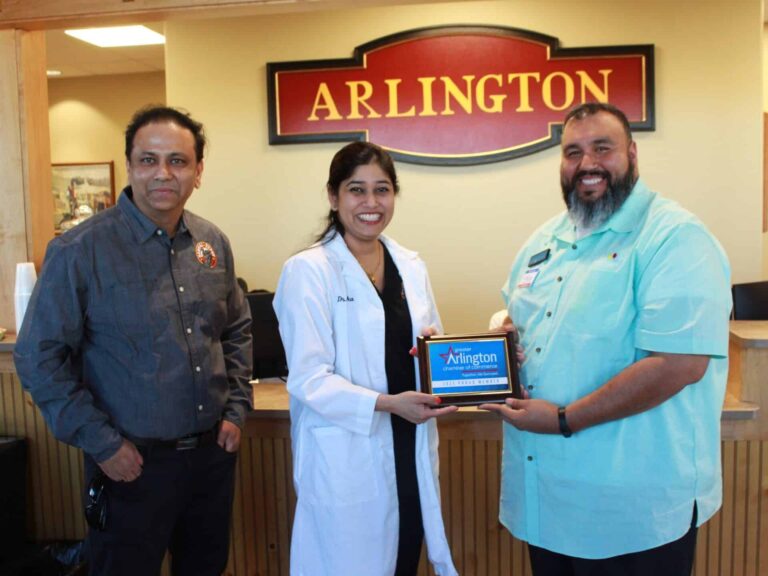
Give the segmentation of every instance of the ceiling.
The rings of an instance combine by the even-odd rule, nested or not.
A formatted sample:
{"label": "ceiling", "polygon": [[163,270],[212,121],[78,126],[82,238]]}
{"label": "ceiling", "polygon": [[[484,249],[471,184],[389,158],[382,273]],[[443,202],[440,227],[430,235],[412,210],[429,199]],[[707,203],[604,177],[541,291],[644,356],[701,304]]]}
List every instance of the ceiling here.
{"label": "ceiling", "polygon": [[[47,69],[61,71],[61,78],[84,76],[154,72],[164,70],[164,45],[155,46],[112,48],[99,48],[65,35],[63,30],[46,30],[47,54]],[[425,4],[438,2],[473,1],[478,0],[254,0],[236,12],[220,9],[216,11],[217,17],[227,17],[233,14],[254,15],[261,15],[292,12],[323,11],[365,6],[385,6],[411,4]],[[164,23],[156,22],[145,26],[164,34]],[[186,18],[184,14],[173,16],[177,18]]]}
{"label": "ceiling", "polygon": [[[124,74],[164,71],[164,45],[109,48],[100,48],[66,35],[63,30],[50,30],[46,32],[47,69],[61,71],[61,78],[66,78],[97,75]],[[146,24],[146,26],[162,34],[164,33],[163,23]]]}
{"label": "ceiling", "polygon": [[[163,71],[165,67],[164,62],[164,45],[117,48],[99,48],[68,36],[61,30],[48,30],[46,34],[47,50],[47,68],[61,71],[61,78],[84,76],[139,73]],[[346,3],[353,6],[357,0],[310,0],[317,9],[323,1],[330,7]],[[369,0],[368,4],[398,4],[440,1],[438,0],[380,0],[373,3]],[[155,22],[146,26],[160,33],[164,33],[164,24]],[[763,16],[768,19],[768,0],[763,0],[764,5]]]}

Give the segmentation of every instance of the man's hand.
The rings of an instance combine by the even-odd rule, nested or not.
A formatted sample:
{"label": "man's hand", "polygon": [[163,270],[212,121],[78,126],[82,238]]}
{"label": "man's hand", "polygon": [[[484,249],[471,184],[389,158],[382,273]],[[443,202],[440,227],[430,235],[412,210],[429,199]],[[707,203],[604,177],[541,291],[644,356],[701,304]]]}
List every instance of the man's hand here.
{"label": "man's hand", "polygon": [[558,407],[553,403],[538,399],[522,399],[508,398],[504,404],[482,404],[478,408],[497,413],[505,421],[518,429],[537,433],[554,434],[559,434]]}
{"label": "man's hand", "polygon": [[515,344],[518,367],[521,366],[525,359],[524,351],[520,343],[519,333],[511,318],[507,315],[503,320],[501,325],[497,328],[490,330],[493,332],[501,332],[512,333],[514,345]]}
{"label": "man's hand", "polygon": [[233,423],[223,419],[217,437],[217,442],[219,446],[228,452],[236,452],[239,448],[241,437],[241,431],[239,427]]}
{"label": "man's hand", "polygon": [[119,449],[113,456],[98,464],[101,469],[111,480],[119,482],[123,481],[128,482],[136,480],[142,474],[143,459],[141,455],[134,444],[128,440],[124,439]]}
{"label": "man's hand", "polygon": [[382,394],[377,397],[375,409],[379,411],[386,411],[397,415],[415,424],[421,424],[431,418],[454,412],[459,409],[456,405],[439,408],[440,399],[435,396],[414,391],[408,391],[394,395]]}

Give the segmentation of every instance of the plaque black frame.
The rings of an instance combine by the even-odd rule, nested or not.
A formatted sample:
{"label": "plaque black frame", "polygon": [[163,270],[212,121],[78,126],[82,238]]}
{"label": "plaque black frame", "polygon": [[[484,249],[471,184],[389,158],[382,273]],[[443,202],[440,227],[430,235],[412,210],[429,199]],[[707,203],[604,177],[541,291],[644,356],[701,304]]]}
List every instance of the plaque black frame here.
{"label": "plaque black frame", "polygon": [[503,391],[445,393],[437,394],[441,401],[441,405],[457,405],[464,406],[488,403],[502,403],[509,397],[522,398],[522,392],[519,377],[516,352],[513,334],[509,332],[494,332],[492,333],[465,334],[422,336],[417,338],[417,347],[422,388],[426,393],[433,394],[429,348],[431,343],[440,343],[485,340],[503,340],[505,344],[504,348],[507,371],[508,389]]}

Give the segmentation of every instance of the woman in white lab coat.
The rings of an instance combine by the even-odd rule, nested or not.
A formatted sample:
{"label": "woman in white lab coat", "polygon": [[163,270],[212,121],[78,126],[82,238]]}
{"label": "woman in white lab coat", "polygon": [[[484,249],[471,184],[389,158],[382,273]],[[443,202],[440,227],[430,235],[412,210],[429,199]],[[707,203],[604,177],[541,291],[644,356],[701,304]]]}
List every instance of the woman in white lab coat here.
{"label": "woman in white lab coat", "polygon": [[453,407],[439,407],[438,398],[419,392],[416,361],[409,353],[418,334],[442,330],[425,266],[416,254],[381,235],[393,216],[398,184],[392,158],[376,145],[358,142],[345,146],[332,160],[327,188],[331,208],[327,227],[314,245],[290,258],[284,265],[274,302],[288,362],[294,485],[298,495],[290,550],[292,576],[415,576],[422,544],[426,540],[428,556],[439,576],[456,575],[446,538],[440,506],[438,476],[437,431],[434,417],[457,410]]}

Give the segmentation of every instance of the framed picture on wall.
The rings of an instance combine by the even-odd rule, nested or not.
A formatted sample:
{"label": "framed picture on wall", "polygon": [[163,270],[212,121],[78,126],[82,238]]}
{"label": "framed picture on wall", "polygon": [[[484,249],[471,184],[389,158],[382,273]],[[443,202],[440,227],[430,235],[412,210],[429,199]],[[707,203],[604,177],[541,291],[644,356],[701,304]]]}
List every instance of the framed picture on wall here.
{"label": "framed picture on wall", "polygon": [[97,213],[115,204],[114,173],[114,163],[110,161],[97,163],[70,163],[52,164],[52,191],[54,206],[54,225],[55,233],[59,234],[68,230]]}

